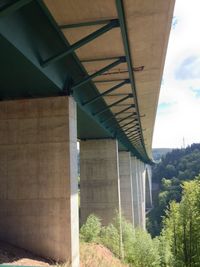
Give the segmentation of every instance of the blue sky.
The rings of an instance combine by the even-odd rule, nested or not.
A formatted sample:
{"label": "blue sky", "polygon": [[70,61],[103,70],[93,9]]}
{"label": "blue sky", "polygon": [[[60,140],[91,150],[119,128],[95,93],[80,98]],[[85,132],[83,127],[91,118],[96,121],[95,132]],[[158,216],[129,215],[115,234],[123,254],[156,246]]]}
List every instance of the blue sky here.
{"label": "blue sky", "polygon": [[196,142],[200,143],[200,32],[199,28],[200,24],[200,0],[176,0],[174,15],[168,48],[162,83],[154,132],[153,145],[154,148],[161,147],[179,148],[183,146],[183,137],[186,145]]}

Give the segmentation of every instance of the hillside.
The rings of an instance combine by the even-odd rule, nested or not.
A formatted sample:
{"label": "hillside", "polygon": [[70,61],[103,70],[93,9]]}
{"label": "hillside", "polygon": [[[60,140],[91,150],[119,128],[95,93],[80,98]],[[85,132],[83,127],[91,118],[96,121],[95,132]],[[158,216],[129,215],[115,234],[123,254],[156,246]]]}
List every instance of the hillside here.
{"label": "hillside", "polygon": [[184,149],[174,149],[161,158],[161,162],[153,166],[152,173],[152,180],[154,185],[156,184],[159,190],[155,192],[153,196],[154,202],[154,209],[149,213],[148,220],[148,228],[150,232],[153,236],[159,235],[162,224],[162,218],[165,214],[165,211],[171,201],[174,200],[178,202],[181,200],[182,192],[182,185],[183,181],[190,180],[194,179],[194,177],[200,175],[200,144],[193,144]]}

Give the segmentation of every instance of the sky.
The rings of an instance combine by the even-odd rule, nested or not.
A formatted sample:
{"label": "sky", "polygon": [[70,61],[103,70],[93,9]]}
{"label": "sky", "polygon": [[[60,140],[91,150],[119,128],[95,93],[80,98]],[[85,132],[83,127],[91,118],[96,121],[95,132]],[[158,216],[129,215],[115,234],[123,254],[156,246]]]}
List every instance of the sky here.
{"label": "sky", "polygon": [[154,131],[153,148],[180,148],[196,142],[200,143],[200,0],[176,0],[171,32],[168,47],[160,94],[159,103]]}

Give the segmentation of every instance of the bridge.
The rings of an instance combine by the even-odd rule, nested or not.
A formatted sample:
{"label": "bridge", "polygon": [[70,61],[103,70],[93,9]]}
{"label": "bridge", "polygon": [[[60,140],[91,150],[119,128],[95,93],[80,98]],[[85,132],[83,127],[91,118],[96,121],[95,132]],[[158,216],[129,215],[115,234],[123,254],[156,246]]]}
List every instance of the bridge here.
{"label": "bridge", "polygon": [[0,4],[0,56],[1,60],[0,97],[0,182],[0,239],[31,251],[41,256],[51,258],[58,261],[71,261],[73,267],[79,266],[79,238],[78,233],[79,225],[77,163],[77,140],[80,144],[80,224],[84,223],[88,215],[93,213],[100,217],[104,225],[109,224],[117,210],[136,227],[145,228],[145,214],[152,206],[151,191],[152,137],[159,93],[174,5],[174,0],[142,0],[138,1],[124,0],[85,0],[2,0]]}

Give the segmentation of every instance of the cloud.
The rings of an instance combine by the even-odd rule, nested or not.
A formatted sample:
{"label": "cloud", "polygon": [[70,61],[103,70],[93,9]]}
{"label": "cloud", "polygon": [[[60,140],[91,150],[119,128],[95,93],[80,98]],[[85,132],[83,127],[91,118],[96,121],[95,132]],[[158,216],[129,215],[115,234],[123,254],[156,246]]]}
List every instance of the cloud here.
{"label": "cloud", "polygon": [[200,75],[200,57],[196,56],[190,56],[183,60],[183,61],[179,67],[177,69],[175,73],[175,75],[176,79],[180,79],[184,80],[189,79],[199,79]]}
{"label": "cloud", "polygon": [[186,145],[196,142],[200,142],[200,125],[199,121],[200,107],[200,39],[199,35],[200,15],[199,17],[200,4],[200,0],[176,0],[175,14],[176,22],[173,22],[173,26],[171,32],[163,78],[159,102],[159,106],[156,119],[154,134],[153,147],[182,147],[184,137]]}

